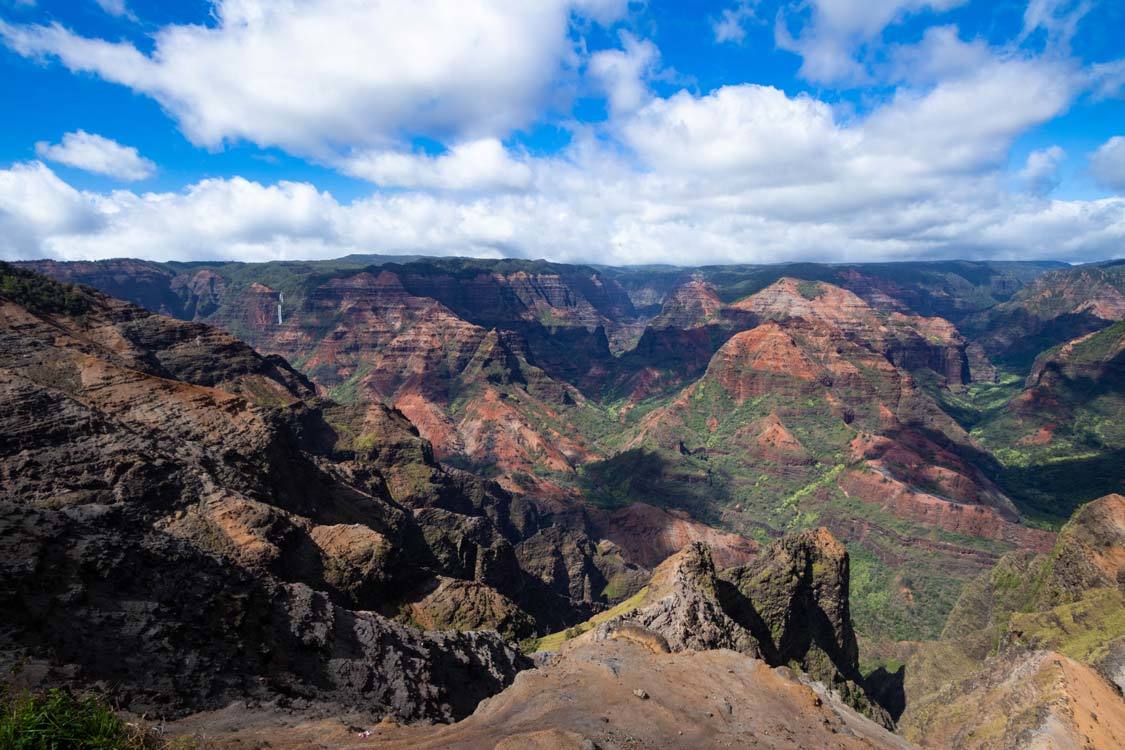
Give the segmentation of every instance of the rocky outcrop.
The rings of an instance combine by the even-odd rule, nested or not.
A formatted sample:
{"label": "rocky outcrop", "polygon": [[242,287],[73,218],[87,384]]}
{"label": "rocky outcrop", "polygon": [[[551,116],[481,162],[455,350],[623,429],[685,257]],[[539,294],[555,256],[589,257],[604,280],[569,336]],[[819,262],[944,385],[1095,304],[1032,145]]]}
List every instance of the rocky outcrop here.
{"label": "rocky outcrop", "polygon": [[672,651],[726,648],[760,658],[773,665],[798,665],[813,678],[820,680],[841,694],[845,700],[890,727],[890,715],[866,694],[858,666],[858,649],[849,610],[849,571],[847,550],[826,530],[820,529],[788,536],[763,549],[753,562],[716,574],[708,547],[696,542],[662,563],[655,571],[637,608],[598,626],[589,637],[599,641],[611,638],[624,626],[638,626],[659,635]]}
{"label": "rocky outcrop", "polygon": [[635,625],[655,633],[662,637],[672,651],[726,648],[758,658],[762,656],[760,641],[751,630],[750,618],[741,623],[728,613],[721,598],[719,581],[708,549],[703,544],[693,544],[664,562],[655,570],[646,590],[645,602],[635,610],[609,621],[594,631],[594,640],[602,640],[613,637],[613,633],[625,625]]}
{"label": "rocky outcrop", "polygon": [[409,598],[407,613],[409,622],[424,630],[496,631],[508,638],[517,640],[535,634],[536,622],[514,602],[487,585],[474,581],[443,577],[429,582]]}

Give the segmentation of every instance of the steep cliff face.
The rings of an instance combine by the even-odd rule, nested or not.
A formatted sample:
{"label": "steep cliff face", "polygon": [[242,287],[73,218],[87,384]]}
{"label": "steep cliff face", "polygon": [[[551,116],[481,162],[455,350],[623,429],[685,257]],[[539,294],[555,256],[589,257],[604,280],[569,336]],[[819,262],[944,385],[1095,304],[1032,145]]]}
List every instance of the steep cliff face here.
{"label": "steep cliff face", "polygon": [[1108,495],[1083,507],[1060,533],[1056,545],[1046,554],[1013,553],[967,588],[951,614],[940,641],[924,645],[906,665],[906,709],[899,726],[908,738],[929,747],[1119,747],[1125,735],[1125,704],[1120,693],[1125,676],[1125,502],[1121,495]]}
{"label": "steep cliff face", "polygon": [[[388,619],[419,585],[437,577],[458,578],[479,595],[461,597],[473,623],[524,634],[534,625],[510,601],[564,625],[572,604],[548,591],[520,568],[512,543],[535,530],[535,512],[474,477],[440,468],[404,418],[379,406],[357,412],[313,400],[311,385],[279,359],[263,357],[228,335],[202,325],[169,320],[89,291],[74,290],[7,268],[0,298],[0,545],[0,596],[10,624],[3,634],[3,659],[50,663],[45,680],[111,681],[130,705],[174,710],[213,706],[241,695],[294,695],[408,719],[449,719],[467,714],[483,697],[505,686],[525,663],[499,636],[484,634],[423,634]],[[422,609],[438,620],[452,620],[432,598]]]}
{"label": "steep cliff face", "polygon": [[1030,363],[1039,352],[1084,334],[1103,328],[1108,324],[1125,318],[1125,262],[1114,261],[1108,263],[1053,271],[1038,278],[1007,301],[967,319],[963,328],[991,357],[1020,366]]}
{"label": "steep cliff face", "polygon": [[1065,517],[1072,509],[1083,502],[1122,488],[1122,464],[1125,454],[1125,366],[1125,322],[1119,322],[1043,351],[1034,361],[1021,389],[1017,381],[1008,399],[986,412],[973,430],[981,443],[1001,459],[1004,469],[1023,496],[1026,504],[1049,514]]}
{"label": "steep cliff face", "polygon": [[765,548],[752,563],[726,571],[723,575],[744,596],[750,599],[769,630],[771,638],[768,649],[780,663],[798,663],[813,676],[832,682],[837,673],[841,679],[859,682],[858,650],[849,609],[849,560],[846,548],[826,529],[820,528],[785,537]]}

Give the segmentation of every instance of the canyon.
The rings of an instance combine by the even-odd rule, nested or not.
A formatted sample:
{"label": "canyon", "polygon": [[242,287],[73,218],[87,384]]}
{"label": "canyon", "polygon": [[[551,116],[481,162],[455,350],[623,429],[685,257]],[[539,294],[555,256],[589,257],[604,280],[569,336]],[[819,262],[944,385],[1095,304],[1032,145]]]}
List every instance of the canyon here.
{"label": "canyon", "polygon": [[[187,733],[221,725],[231,743],[258,737],[286,747],[275,722],[352,741],[331,716],[380,723],[375,746],[618,746],[625,736],[672,748],[761,736],[771,726],[793,746],[987,746],[984,733],[946,737],[938,729],[982,695],[1028,706],[1018,732],[1065,738],[1097,735],[1096,747],[1119,741],[1121,572],[1122,395],[1125,264],[933,263],[629,269],[509,260],[351,258],[270,264],[35,261],[4,267],[0,299],[0,467],[2,520],[0,594],[12,613],[0,654],[32,684],[114,684],[129,710],[166,713]],[[995,580],[1066,558],[1042,589],[1067,593],[989,606],[1011,631],[969,627],[983,591],[996,601]],[[683,684],[696,663],[698,681],[739,697],[701,721]],[[1055,686],[1056,693],[1010,692],[1015,672]],[[1100,607],[1111,619],[1077,634],[1066,630]],[[235,728],[225,706],[249,698],[256,708]],[[660,721],[680,715],[684,733],[669,741]],[[652,700],[623,692],[622,674],[647,688]],[[583,704],[562,700],[577,683],[590,687]],[[598,701],[613,706],[611,726],[599,726]],[[1090,730],[1090,700],[1105,720]],[[427,731],[417,721],[459,722]]]}

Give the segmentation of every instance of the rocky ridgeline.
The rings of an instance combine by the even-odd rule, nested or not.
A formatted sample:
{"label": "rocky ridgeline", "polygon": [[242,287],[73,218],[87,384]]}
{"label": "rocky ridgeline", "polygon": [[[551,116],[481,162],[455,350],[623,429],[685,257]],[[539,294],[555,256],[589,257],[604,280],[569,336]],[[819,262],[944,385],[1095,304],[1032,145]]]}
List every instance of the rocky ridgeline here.
{"label": "rocky ridgeline", "polygon": [[1125,554],[1125,497],[1114,493],[1085,505],[1062,530],[1054,547],[1047,554],[1011,553],[965,590],[949,618],[940,640],[922,645],[906,664],[906,710],[901,719],[900,732],[925,747],[999,748],[1046,747],[1121,747],[1125,742]]}
{"label": "rocky ridgeline", "polygon": [[624,637],[645,639],[644,632],[652,633],[658,650],[665,648],[671,651],[729,649],[762,660],[773,666],[794,665],[837,692],[845,702],[887,727],[894,726],[890,713],[869,696],[858,666],[858,648],[849,609],[849,559],[845,547],[823,528],[786,536],[762,550],[753,562],[716,572],[708,547],[696,542],[666,560],[655,571],[642,601],[636,608],[598,626],[588,638],[601,640]]}
{"label": "rocky ridgeline", "polygon": [[961,328],[973,336],[989,357],[1000,361],[1029,362],[1041,351],[1054,345],[1103,328],[1112,322],[1125,319],[1125,263],[1117,261],[1096,266],[1054,271],[1044,274],[1019,291],[1009,300],[969,317]]}

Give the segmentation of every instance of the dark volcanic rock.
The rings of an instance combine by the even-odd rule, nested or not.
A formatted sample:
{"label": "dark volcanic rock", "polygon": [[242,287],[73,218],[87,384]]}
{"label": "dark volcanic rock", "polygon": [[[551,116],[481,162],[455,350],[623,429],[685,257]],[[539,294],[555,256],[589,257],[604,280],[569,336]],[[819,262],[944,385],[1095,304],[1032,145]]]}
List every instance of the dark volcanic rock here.
{"label": "dark volcanic rock", "polygon": [[[1,659],[51,665],[45,682],[99,683],[131,708],[176,711],[218,706],[239,697],[294,696],[406,720],[459,718],[508,683],[527,663],[495,633],[422,633],[377,614],[396,610],[422,581],[441,576],[464,579],[477,600],[530,602],[565,619],[566,599],[553,600],[536,578],[520,570],[513,546],[522,530],[532,533],[535,517],[498,489],[462,472],[446,472],[402,417],[380,406],[357,415],[311,398],[311,385],[279,359],[263,357],[228,335],[205,326],[170,320],[102,296],[4,268],[14,279],[0,299],[0,610],[5,613],[0,639]],[[493,609],[509,623],[526,614]],[[474,626],[505,626],[478,616]]]}

